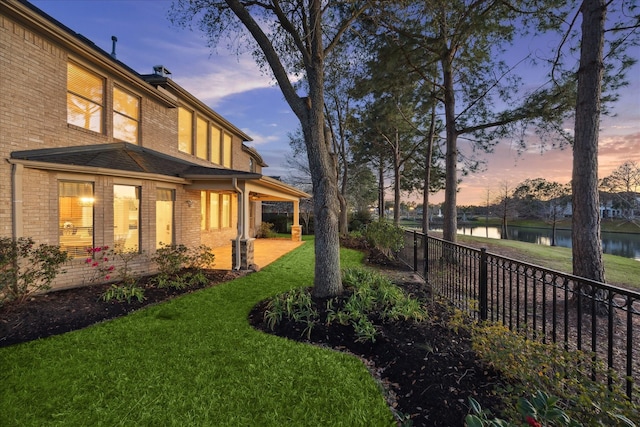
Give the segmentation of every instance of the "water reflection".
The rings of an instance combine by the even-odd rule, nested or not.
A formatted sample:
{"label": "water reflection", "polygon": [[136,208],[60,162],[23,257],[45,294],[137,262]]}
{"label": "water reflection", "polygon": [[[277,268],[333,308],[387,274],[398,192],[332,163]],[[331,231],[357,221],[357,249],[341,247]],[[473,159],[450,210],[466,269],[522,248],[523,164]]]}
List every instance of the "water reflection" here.
{"label": "water reflection", "polygon": [[[601,236],[602,240],[603,252],[609,254],[640,260],[640,234],[616,233],[612,233],[602,232]],[[506,239],[514,240],[550,246],[551,242],[551,229],[515,227],[508,227]],[[458,234],[480,237],[499,239],[503,238],[501,229],[499,227],[473,226],[458,226]],[[572,244],[571,234],[571,230],[556,230],[556,246],[571,248]],[[442,231],[442,228],[432,228],[433,231]]]}

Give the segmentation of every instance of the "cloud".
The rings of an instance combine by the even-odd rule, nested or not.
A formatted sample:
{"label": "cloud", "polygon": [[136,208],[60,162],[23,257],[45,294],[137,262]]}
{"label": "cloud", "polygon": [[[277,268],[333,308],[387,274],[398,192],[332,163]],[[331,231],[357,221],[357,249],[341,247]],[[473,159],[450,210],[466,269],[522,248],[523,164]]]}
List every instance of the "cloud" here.
{"label": "cloud", "polygon": [[179,84],[204,102],[213,107],[217,106],[225,97],[257,89],[270,88],[275,86],[273,79],[261,73],[251,58],[243,57],[238,58],[227,56],[216,56],[208,66],[206,72],[182,77]]}

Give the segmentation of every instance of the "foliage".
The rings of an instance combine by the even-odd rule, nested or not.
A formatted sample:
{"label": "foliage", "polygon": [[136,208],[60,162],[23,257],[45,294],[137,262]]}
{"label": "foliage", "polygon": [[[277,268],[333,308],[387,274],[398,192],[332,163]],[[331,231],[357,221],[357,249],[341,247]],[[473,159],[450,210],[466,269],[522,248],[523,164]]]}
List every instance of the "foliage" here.
{"label": "foliage", "polygon": [[21,303],[34,293],[51,289],[51,284],[58,274],[63,273],[62,265],[69,260],[69,255],[57,246],[42,244],[36,246],[32,238],[23,238],[14,239],[6,237],[0,239],[0,304],[6,300],[10,301],[14,300]]}
{"label": "foliage", "polygon": [[112,259],[113,251],[107,246],[102,246],[98,247],[88,248],[86,250],[88,256],[85,260],[85,265],[91,269],[87,280],[90,285],[101,281],[108,281],[112,279],[112,276],[115,272],[115,266]]}
{"label": "foliage", "polygon": [[[188,248],[182,244],[177,245],[165,245],[158,249],[152,258],[158,267],[158,273],[154,279],[156,285],[161,288],[166,287],[171,287],[179,289],[205,283],[207,280],[202,271],[203,269],[212,267],[215,256],[205,244],[194,248]],[[184,271],[185,267],[196,271]]]}
{"label": "foliage", "polygon": [[368,224],[364,232],[367,242],[373,247],[378,249],[389,258],[394,258],[394,254],[398,252],[404,245],[404,232],[402,228],[396,226],[382,218],[379,219]]}
{"label": "foliage", "polygon": [[352,214],[350,218],[349,227],[350,232],[360,232],[366,228],[366,227],[372,220],[370,211],[367,209],[362,209],[364,210],[359,210]]}
{"label": "foliage", "polygon": [[[288,290],[297,283],[311,283],[313,279],[313,241],[303,245],[259,272],[244,276],[230,282],[162,303],[100,325],[21,345],[0,348],[2,385],[0,395],[0,424],[18,426],[95,426],[99,425],[162,426],[284,426],[293,424],[308,426],[394,426],[394,420],[376,382],[358,358],[318,347],[305,345],[256,331],[247,320],[247,314],[259,301]],[[362,262],[362,254],[356,251],[341,250],[353,263]],[[43,390],[47,390],[47,398],[43,399]]]}
{"label": "foliage", "polygon": [[256,231],[256,237],[259,238],[272,238],[276,236],[276,232],[274,230],[274,224],[269,222],[262,222],[259,227]]}
{"label": "foliage", "polygon": [[[515,419],[517,415],[513,408],[520,412],[524,404],[530,411],[532,408],[524,403],[515,401],[513,396],[522,396],[532,389],[539,390],[539,396],[533,401],[539,406],[541,401],[546,401],[547,412],[534,405],[537,412],[530,414],[535,415],[545,414],[559,416],[556,407],[563,411],[567,418],[586,425],[616,425],[626,419],[632,419],[640,408],[626,398],[615,373],[609,372],[601,362],[594,361],[591,354],[579,351],[568,351],[555,344],[546,344],[533,340],[527,340],[521,335],[501,325],[483,324],[473,329],[472,340],[473,348],[480,358],[503,373],[510,385],[499,391],[510,406],[503,414]],[[612,385],[609,390],[606,381],[595,381],[590,378],[594,373],[599,380],[611,375]],[[545,400],[540,396],[557,396],[557,399]]]}
{"label": "foliage", "polygon": [[128,284],[113,284],[106,290],[102,296],[103,301],[108,301],[115,300],[119,302],[124,302],[131,303],[132,299],[135,298],[139,301],[143,301],[144,297],[144,290],[138,286],[135,283],[127,285]]}
{"label": "foliage", "polygon": [[[407,295],[387,278],[381,274],[369,269],[359,268],[345,268],[342,272],[342,279],[346,289],[352,290],[350,296],[345,300],[341,297],[334,297],[326,300],[326,317],[324,321],[327,325],[337,322],[342,325],[351,325],[356,333],[356,340],[360,342],[376,342],[377,330],[371,318],[376,317],[389,320],[422,321],[428,316],[420,301]],[[322,321],[310,293],[310,289],[296,289],[270,299],[265,310],[265,321],[272,330],[284,319],[297,321],[305,325],[303,333],[309,337],[315,325]]]}

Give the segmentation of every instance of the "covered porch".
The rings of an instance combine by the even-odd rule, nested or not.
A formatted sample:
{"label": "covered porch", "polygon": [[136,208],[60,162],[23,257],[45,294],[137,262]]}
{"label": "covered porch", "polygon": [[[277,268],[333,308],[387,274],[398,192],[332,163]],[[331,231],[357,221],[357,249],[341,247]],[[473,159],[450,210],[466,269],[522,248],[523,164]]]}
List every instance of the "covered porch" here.
{"label": "covered porch", "polygon": [[[295,241],[288,239],[278,238],[272,239],[255,239],[253,244],[254,254],[254,263],[257,268],[261,269],[305,243],[301,240]],[[232,244],[219,247],[213,248],[213,252],[215,255],[215,264],[214,269],[219,270],[230,270],[234,269]]]}

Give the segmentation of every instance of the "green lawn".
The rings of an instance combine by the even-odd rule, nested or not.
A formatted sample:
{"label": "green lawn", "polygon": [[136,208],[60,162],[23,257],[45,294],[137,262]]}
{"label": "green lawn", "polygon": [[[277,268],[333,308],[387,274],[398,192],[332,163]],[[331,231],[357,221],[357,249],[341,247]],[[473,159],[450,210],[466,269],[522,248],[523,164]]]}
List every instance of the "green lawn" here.
{"label": "green lawn", "polygon": [[[485,247],[490,252],[558,271],[569,273],[572,271],[572,249],[557,246],[553,247],[511,240],[491,239],[481,237],[458,235],[457,239],[458,243],[475,247]],[[605,276],[607,283],[617,285],[636,290],[640,290],[640,283],[638,279],[640,272],[640,261],[615,255],[603,254],[603,260],[605,267]],[[504,253],[502,249],[507,249],[509,253]]]}
{"label": "green lawn", "polygon": [[[311,285],[313,275],[313,242],[307,243],[258,272],[230,282],[139,311],[131,315],[68,334],[0,349],[0,426],[7,426],[317,426],[392,426],[394,421],[378,386],[359,359],[336,352],[290,341],[253,330],[247,320],[248,313],[258,301],[295,287]],[[362,263],[362,255],[355,251],[343,250],[343,267]]]}

